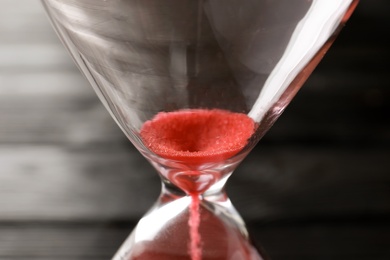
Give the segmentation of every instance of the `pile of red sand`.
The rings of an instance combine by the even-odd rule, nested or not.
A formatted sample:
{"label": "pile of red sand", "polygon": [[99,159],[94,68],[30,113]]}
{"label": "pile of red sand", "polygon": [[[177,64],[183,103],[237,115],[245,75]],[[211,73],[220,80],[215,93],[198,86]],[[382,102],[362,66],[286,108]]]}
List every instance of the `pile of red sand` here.
{"label": "pile of red sand", "polygon": [[244,148],[254,131],[255,125],[252,119],[245,114],[216,109],[211,110],[201,109],[191,109],[172,112],[162,112],[156,115],[153,119],[146,122],[141,129],[140,133],[145,145],[152,151],[163,158],[177,160],[189,163],[201,163],[222,161],[236,154]]}

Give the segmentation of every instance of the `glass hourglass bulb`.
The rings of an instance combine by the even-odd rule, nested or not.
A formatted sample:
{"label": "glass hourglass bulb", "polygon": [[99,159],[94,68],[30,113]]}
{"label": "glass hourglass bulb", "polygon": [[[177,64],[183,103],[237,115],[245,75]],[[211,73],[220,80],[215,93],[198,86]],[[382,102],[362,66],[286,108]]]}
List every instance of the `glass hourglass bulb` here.
{"label": "glass hourglass bulb", "polygon": [[252,243],[244,222],[230,201],[224,189],[229,176],[277,119],[320,61],[357,5],[357,0],[103,0],[40,0],[57,34],[109,112],[132,143],[156,169],[162,181],[161,194],[154,205],[139,222],[134,230],[116,254],[113,260],[160,259],[191,259],[258,260],[267,258]]}

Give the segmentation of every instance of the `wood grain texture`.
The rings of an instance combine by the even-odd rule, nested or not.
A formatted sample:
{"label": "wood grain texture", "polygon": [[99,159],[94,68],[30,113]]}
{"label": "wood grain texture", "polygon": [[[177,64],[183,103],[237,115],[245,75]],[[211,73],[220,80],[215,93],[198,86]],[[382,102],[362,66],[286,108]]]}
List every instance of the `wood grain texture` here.
{"label": "wood grain texture", "polygon": [[[0,174],[0,221],[81,220],[107,220],[136,221],[152,204],[157,197],[159,189],[159,181],[153,169],[135,150],[128,147],[111,147],[103,145],[88,149],[73,147],[40,146],[31,148],[10,146],[2,146],[0,151],[3,174]],[[372,150],[368,155],[366,150],[348,150],[298,149],[294,147],[256,149],[240,166],[231,178],[227,186],[229,194],[241,213],[249,220],[280,220],[306,218],[347,217],[371,216],[377,214],[390,214],[390,207],[388,200],[388,185],[390,178],[388,173],[390,153]]]}
{"label": "wood grain texture", "polygon": [[[24,0],[0,0],[0,260],[98,260],[109,259],[129,233],[136,222],[152,204],[159,193],[160,185],[155,171],[125,138],[67,54],[54,33],[38,1]],[[314,259],[351,260],[368,259],[379,260],[390,259],[390,93],[388,72],[390,56],[386,34],[389,30],[388,14],[390,10],[390,2],[386,0],[361,1],[355,13],[317,69],[272,129],[239,167],[228,183],[227,189],[234,204],[247,222],[255,240],[261,244],[274,260],[310,260]]]}
{"label": "wood grain texture", "polygon": [[[256,227],[256,235],[263,240],[262,246],[268,250],[272,259],[303,259],[307,260],[316,259],[331,259],[338,260],[367,259],[385,260],[389,253],[387,248],[389,237],[390,227],[377,225],[355,225],[351,224],[331,225],[319,225]],[[0,259],[44,259],[65,259],[69,260],[110,259],[132,228],[132,225],[113,225],[108,223],[97,225],[63,225],[59,224],[51,225],[10,225],[6,227],[0,226]]]}

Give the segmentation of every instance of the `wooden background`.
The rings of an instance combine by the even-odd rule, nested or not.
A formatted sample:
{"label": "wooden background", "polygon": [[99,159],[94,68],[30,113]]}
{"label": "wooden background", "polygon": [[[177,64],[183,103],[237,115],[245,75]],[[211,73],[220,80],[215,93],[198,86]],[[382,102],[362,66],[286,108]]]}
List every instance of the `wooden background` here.
{"label": "wooden background", "polygon": [[[160,186],[157,174],[125,138],[98,100],[92,89],[76,68],[52,30],[38,0],[0,0],[0,260],[7,260],[108,260],[127,236],[137,221],[156,199]],[[256,241],[260,243],[274,260],[330,259],[335,260],[390,260],[390,106],[389,61],[390,57],[388,44],[390,4],[389,0],[362,0],[353,16],[323,61],[273,128],[239,167],[228,183],[228,191],[232,200],[245,219]]]}

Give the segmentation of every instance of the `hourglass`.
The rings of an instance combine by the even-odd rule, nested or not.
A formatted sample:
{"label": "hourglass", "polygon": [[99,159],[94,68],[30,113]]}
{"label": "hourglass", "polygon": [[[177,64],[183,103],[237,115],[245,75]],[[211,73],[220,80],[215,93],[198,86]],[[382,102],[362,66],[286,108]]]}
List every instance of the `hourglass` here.
{"label": "hourglass", "polygon": [[249,260],[267,259],[265,255],[253,245],[244,222],[230,201],[225,191],[226,182],[235,169],[281,114],[324,55],[355,8],[357,1],[348,0],[42,0],[43,5],[59,37],[81,71],[87,78],[102,102],[124,133],[145,158],[155,167],[162,181],[161,193],[154,205],[143,217],[112,260],[157,259],[161,260],[200,259]]}

